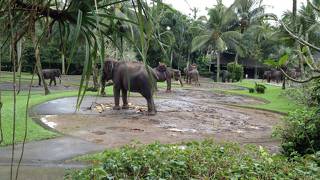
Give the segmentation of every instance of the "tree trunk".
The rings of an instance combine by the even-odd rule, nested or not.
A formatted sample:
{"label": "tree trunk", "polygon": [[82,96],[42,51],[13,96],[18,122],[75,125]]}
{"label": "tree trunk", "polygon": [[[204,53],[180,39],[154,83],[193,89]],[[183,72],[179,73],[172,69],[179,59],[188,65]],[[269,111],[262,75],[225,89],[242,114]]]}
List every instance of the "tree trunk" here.
{"label": "tree trunk", "polygon": [[32,32],[31,31],[31,36],[35,51],[36,66],[37,70],[38,73],[44,87],[45,92],[45,96],[46,95],[50,94],[50,92],[44,78],[42,71],[42,67],[41,65],[39,44],[36,36],[35,25],[35,23],[33,26],[34,28]]}
{"label": "tree trunk", "polygon": [[18,94],[20,93],[21,87],[21,77],[22,61],[21,59],[22,55],[22,39],[20,39],[17,44],[17,59],[18,67],[17,72],[19,76],[18,89]]}
{"label": "tree trunk", "polygon": [[171,51],[170,60],[170,67],[172,67],[173,61],[173,50]]}
{"label": "tree trunk", "polygon": [[61,55],[61,62],[62,68],[61,66],[62,70],[62,75],[65,75],[66,74],[65,69],[65,55],[63,52]]}
{"label": "tree trunk", "polygon": [[235,64],[238,64],[239,55],[240,54],[236,53],[235,60]]}
{"label": "tree trunk", "polygon": [[294,24],[295,24],[296,17],[297,11],[297,0],[293,0],[293,4],[292,9],[293,16],[292,16]]}
{"label": "tree trunk", "polygon": [[254,73],[254,78],[257,79],[258,79],[258,73],[257,62],[255,62]]}
{"label": "tree trunk", "polygon": [[220,80],[220,52],[219,52],[215,55],[217,55],[217,71],[216,74],[217,72],[216,77],[216,82],[219,82]]}

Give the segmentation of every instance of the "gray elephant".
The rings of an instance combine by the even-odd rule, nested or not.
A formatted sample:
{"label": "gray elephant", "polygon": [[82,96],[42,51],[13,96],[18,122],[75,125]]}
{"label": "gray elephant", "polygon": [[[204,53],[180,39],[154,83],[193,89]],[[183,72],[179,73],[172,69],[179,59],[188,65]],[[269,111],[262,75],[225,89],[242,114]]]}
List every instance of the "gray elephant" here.
{"label": "gray elephant", "polygon": [[272,69],[273,70],[266,71],[264,72],[263,79],[266,79],[269,84],[271,81],[275,81],[277,83],[281,82],[284,78],[283,74],[280,70]]}
{"label": "gray elephant", "polygon": [[112,59],[107,59],[104,64],[103,69],[103,73],[101,79],[102,86],[101,91],[101,95],[105,94],[104,90],[106,81],[113,80],[113,89],[115,105],[113,108],[115,110],[119,110],[121,109],[119,105],[120,97],[120,92],[121,90],[123,104],[122,109],[129,109],[127,98],[127,91],[133,92],[137,92],[141,94],[147,101],[148,107],[148,115],[156,115],[156,110],[153,98],[153,88],[155,85],[155,80],[156,76],[150,67],[146,67],[143,63],[135,61],[116,61]]}
{"label": "gray elephant", "polygon": [[[184,68],[184,72],[185,74],[184,79],[187,84],[189,82],[189,78],[188,74],[189,76],[189,71],[193,70],[192,69],[192,65],[189,64],[188,66]],[[193,65],[195,65],[194,63]]]}
{"label": "gray elephant", "polygon": [[[61,85],[61,73],[60,69],[42,69],[42,71],[44,79],[50,79],[49,87],[50,85],[51,87],[52,81],[54,82],[54,86],[56,86],[56,81],[55,77],[59,78],[59,82]],[[40,75],[41,74],[37,73],[39,81],[39,86],[41,86],[41,80]]]}
{"label": "gray elephant", "polygon": [[[159,63],[159,65],[155,68],[153,68],[153,72],[155,73],[157,78],[157,82],[162,82],[166,81],[167,85],[167,92],[170,92],[171,90],[171,74],[167,67],[164,63]],[[157,90],[157,85],[156,88]]]}
{"label": "gray elephant", "polygon": [[230,82],[231,78],[231,73],[230,72],[226,70],[222,70],[220,73],[220,76],[222,80],[222,82]]}
{"label": "gray elephant", "polygon": [[194,81],[196,86],[200,86],[199,79],[199,73],[197,69],[197,67],[194,63],[192,66],[191,64],[191,70],[189,70],[187,74],[188,78],[188,83],[191,84],[192,84],[192,81]]}
{"label": "gray elephant", "polygon": [[179,81],[181,86],[182,87],[183,87],[183,83],[181,79],[181,71],[177,69],[168,68],[169,73],[170,71],[171,78],[175,80],[175,81]]}

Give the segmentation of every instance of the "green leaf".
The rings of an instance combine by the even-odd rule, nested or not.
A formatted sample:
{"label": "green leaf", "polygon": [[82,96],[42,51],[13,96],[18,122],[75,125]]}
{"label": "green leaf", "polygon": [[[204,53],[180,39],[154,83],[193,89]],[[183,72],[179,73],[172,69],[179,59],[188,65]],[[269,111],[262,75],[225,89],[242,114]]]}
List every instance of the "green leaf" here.
{"label": "green leaf", "polygon": [[207,34],[203,35],[197,36],[192,40],[192,47],[191,52],[193,52],[199,49],[203,46],[208,42],[210,41],[211,36]]}
{"label": "green leaf", "polygon": [[264,64],[272,67],[277,67],[278,65],[278,64],[275,60],[269,59],[267,60],[266,61],[265,59]]}
{"label": "green leaf", "polygon": [[215,42],[216,50],[219,50],[217,51],[222,52],[226,50],[227,48],[227,47],[224,41],[223,41],[221,37],[219,37]]}
{"label": "green leaf", "polygon": [[282,56],[279,60],[279,61],[278,65],[281,66],[285,65],[288,60],[289,56],[290,55],[286,54]]}

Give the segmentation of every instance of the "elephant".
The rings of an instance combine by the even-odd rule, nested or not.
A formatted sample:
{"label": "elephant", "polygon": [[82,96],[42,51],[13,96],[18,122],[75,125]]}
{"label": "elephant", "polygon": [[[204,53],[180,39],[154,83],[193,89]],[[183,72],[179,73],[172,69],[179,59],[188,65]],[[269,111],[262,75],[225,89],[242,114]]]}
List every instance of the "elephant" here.
{"label": "elephant", "polygon": [[284,78],[284,77],[281,71],[279,70],[274,69],[266,71],[265,70],[263,77],[263,79],[266,79],[269,84],[271,81],[275,81],[277,83],[281,82]]}
{"label": "elephant", "polygon": [[[187,82],[188,84],[189,79],[188,72],[192,70],[192,65],[189,64],[188,66],[184,68],[184,72],[185,74],[184,78],[185,82]],[[194,63],[193,65],[195,65]]]}
{"label": "elephant", "polygon": [[113,89],[115,106],[112,108],[115,110],[119,110],[121,109],[119,105],[120,97],[120,92],[121,90],[123,104],[122,109],[129,109],[127,98],[127,91],[133,92],[137,92],[141,94],[147,101],[148,109],[148,115],[156,115],[156,109],[153,98],[154,87],[156,82],[156,74],[153,72],[151,67],[147,66],[140,62],[136,61],[117,61],[113,59],[109,58],[104,62],[102,77],[101,78],[102,89],[101,87],[101,94],[103,95],[105,94],[104,90],[106,81],[113,80]]}
{"label": "elephant", "polygon": [[222,82],[230,82],[231,77],[231,73],[230,72],[226,70],[222,70],[220,73],[220,77],[222,78]]}
{"label": "elephant", "polygon": [[196,81],[195,82],[195,85],[198,86],[200,86],[199,79],[199,73],[197,69],[196,65],[192,65],[191,68],[193,68],[189,71],[188,71],[187,75],[188,73],[187,77],[188,75],[188,83],[191,84],[192,84],[192,80]]}
{"label": "elephant", "polygon": [[[167,83],[167,90],[165,91],[170,92],[171,90],[171,74],[167,67],[164,63],[159,63],[159,65],[155,68],[153,68],[153,72],[156,74],[157,80],[158,82],[162,82],[166,81]],[[157,85],[156,88],[157,90]]]}
{"label": "elephant", "polygon": [[[50,79],[49,87],[50,85],[51,87],[52,81],[54,82],[54,86],[56,86],[56,81],[55,77],[59,78],[59,82],[61,85],[61,73],[60,69],[42,69],[42,71],[44,79]],[[41,86],[41,80],[40,75],[41,74],[37,73],[39,81],[39,86]]]}
{"label": "elephant", "polygon": [[170,92],[171,90],[171,79],[173,79],[180,82],[181,87],[183,87],[183,84],[181,78],[181,74],[180,70],[169,68],[171,67],[167,67],[164,63],[159,63],[159,65],[155,68],[153,68],[153,70],[157,77],[157,81],[159,82],[163,82],[166,81],[167,83],[167,92]]}
{"label": "elephant", "polygon": [[169,71],[172,79],[176,80],[174,81],[179,81],[181,86],[182,87],[183,87],[183,83],[181,79],[181,71],[177,69],[168,68]]}
{"label": "elephant", "polygon": [[265,79],[269,84],[271,80],[271,71],[269,70],[264,72],[262,81]]}

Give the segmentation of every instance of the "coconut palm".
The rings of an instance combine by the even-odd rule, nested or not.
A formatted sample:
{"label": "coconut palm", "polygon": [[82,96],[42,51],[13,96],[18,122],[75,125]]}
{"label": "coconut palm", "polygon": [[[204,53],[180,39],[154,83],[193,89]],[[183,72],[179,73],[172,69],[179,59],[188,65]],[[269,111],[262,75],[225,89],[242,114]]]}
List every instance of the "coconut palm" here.
{"label": "coconut palm", "polygon": [[266,6],[262,5],[263,0],[235,0],[235,1],[232,5],[232,7],[238,16],[239,17],[238,21],[240,28],[240,32],[242,33],[248,28],[252,25],[260,24],[261,22],[261,17],[264,16],[265,12],[265,7]]}
{"label": "coconut palm", "polygon": [[[192,41],[192,51],[197,50],[205,46],[211,45],[217,60],[217,65],[216,80],[219,81],[220,67],[220,59],[221,53],[229,49],[233,49],[240,46],[239,42],[242,36],[240,33],[234,30],[236,25],[237,20],[237,16],[232,10],[232,8],[228,8],[223,5],[221,0],[217,0],[217,5],[216,5],[208,11],[209,18],[206,29],[203,29],[201,35],[195,37]],[[241,50],[239,48],[235,50]]]}

